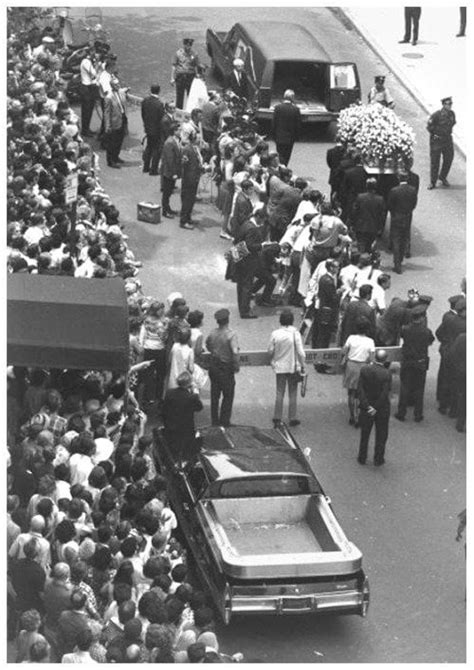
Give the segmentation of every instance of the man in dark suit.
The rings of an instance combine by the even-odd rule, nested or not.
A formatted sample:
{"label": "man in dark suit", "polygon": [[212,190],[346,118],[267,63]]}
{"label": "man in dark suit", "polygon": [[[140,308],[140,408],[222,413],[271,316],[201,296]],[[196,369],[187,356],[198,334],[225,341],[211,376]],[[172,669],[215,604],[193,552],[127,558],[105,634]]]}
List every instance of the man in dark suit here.
{"label": "man in dark suit", "polygon": [[244,61],[237,57],[233,62],[233,69],[226,81],[226,89],[230,89],[240,98],[244,98],[248,100],[250,92],[250,87],[247,75],[244,70]]}
{"label": "man in dark suit", "polygon": [[191,230],[195,228],[191,218],[192,212],[196,199],[200,178],[202,171],[202,159],[197,144],[197,137],[193,132],[189,136],[189,143],[184,146],[182,153],[182,169],[181,200],[180,227],[186,229]]}
{"label": "man in dark suit", "polygon": [[369,178],[366,182],[367,193],[358,194],[354,203],[352,215],[352,227],[354,231],[360,253],[369,253],[372,245],[376,238],[382,231],[385,223],[386,213],[386,208],[384,200],[382,196],[376,193],[377,187],[377,180],[373,178]]}
{"label": "man in dark suit", "polygon": [[[419,192],[420,179],[418,174],[414,172],[409,168],[407,175],[407,183],[415,189],[417,196]],[[407,258],[411,258],[411,231],[412,215],[410,218],[410,226],[408,238],[408,241],[406,245],[405,256]]]}
{"label": "man in dark suit", "polygon": [[278,200],[272,214],[269,218],[270,234],[270,241],[279,242],[295,215],[302,198],[302,193],[308,185],[306,181],[302,178],[298,178],[294,181],[294,185],[286,184],[281,191],[281,196]]}
{"label": "man in dark suit", "polygon": [[241,192],[236,196],[229,223],[232,236],[236,238],[241,226],[251,217],[253,210],[253,205],[251,198],[254,188],[252,181],[245,179],[241,185]]}
{"label": "man in dark suit", "polygon": [[[332,333],[336,330],[339,301],[340,297],[336,286],[337,282],[337,276],[339,269],[339,263],[333,259],[326,260],[326,273],[320,278],[318,286],[318,292],[319,306],[316,312],[313,326],[312,339],[312,348],[328,348],[329,346]],[[325,367],[317,367],[316,369],[321,372],[325,371]]]}
{"label": "man in dark suit", "polygon": [[435,332],[435,336],[439,341],[440,363],[437,380],[437,388],[436,395],[439,405],[438,409],[441,414],[445,414],[449,411],[453,416],[455,412],[455,394],[453,390],[453,376],[449,367],[447,354],[450,347],[456,338],[458,334],[466,332],[466,302],[463,296],[459,294],[449,298],[450,309],[443,315],[441,324]]}
{"label": "man in dark suit", "polygon": [[449,348],[449,352],[448,357],[450,370],[453,377],[453,383],[456,423],[456,430],[459,432],[465,432],[466,414],[466,354],[467,346],[466,341],[467,333],[459,333]]}
{"label": "man in dark suit", "polygon": [[402,273],[401,265],[405,256],[407,246],[410,236],[410,230],[413,212],[417,204],[417,194],[415,188],[408,184],[408,176],[405,172],[400,175],[400,184],[389,191],[387,202],[387,208],[391,215],[390,234],[393,249],[394,267],[394,271],[398,274]]}
{"label": "man in dark suit", "polygon": [[197,451],[195,432],[194,413],[202,410],[203,406],[197,391],[193,390],[192,383],[192,377],[188,371],[184,371],[177,378],[178,387],[167,391],[163,405],[163,416],[165,435],[176,457],[176,462],[191,461],[196,457]]}
{"label": "man in dark suit", "polygon": [[369,305],[372,295],[373,287],[369,284],[363,284],[359,289],[359,298],[350,302],[345,310],[341,325],[341,347],[345,343],[350,334],[357,334],[357,324],[361,319],[365,319],[369,324],[367,336],[375,340],[376,326],[376,314],[374,309]]}
{"label": "man in dark suit", "polygon": [[275,106],[273,118],[273,131],[276,144],[276,148],[280,158],[280,162],[288,166],[295,141],[298,139],[301,126],[301,114],[299,109],[294,102],[295,94],[293,90],[289,89],[284,92],[284,101]]}
{"label": "man in dark suit", "polygon": [[402,327],[401,336],[403,340],[400,370],[400,389],[398,410],[395,416],[399,421],[404,421],[408,405],[414,403],[414,419],[417,423],[423,420],[423,400],[426,377],[429,362],[428,349],[434,340],[434,335],[426,325],[426,305],[418,305],[411,310],[411,323]]}
{"label": "man in dark suit", "polygon": [[331,188],[330,194],[332,199],[334,195],[338,193],[343,175],[343,172],[341,168],[341,161],[343,160],[345,153],[345,149],[338,136],[336,138],[336,142],[335,146],[327,150],[326,159],[327,164],[330,170],[328,182]]}
{"label": "man in dark suit", "polygon": [[180,141],[180,126],[176,123],[172,128],[173,132],[165,141],[163,146],[161,158],[161,166],[160,170],[161,174],[162,206],[163,216],[167,218],[173,218],[177,213],[170,208],[170,198],[174,189],[176,180],[181,176],[181,169],[182,153]]}
{"label": "man in dark suit", "polygon": [[384,457],[386,443],[388,436],[388,431],[390,415],[390,402],[391,374],[386,367],[387,355],[386,350],[376,350],[375,359],[373,363],[362,366],[358,384],[359,406],[359,421],[361,432],[359,448],[358,461],[362,466],[366,463],[369,440],[372,428],[375,422],[375,436],[374,465],[379,466],[385,462]]}
{"label": "man in dark suit", "polygon": [[353,209],[354,203],[358,194],[365,192],[366,186],[367,174],[362,166],[360,158],[356,158],[356,164],[345,169],[341,182],[341,186],[339,195],[342,209],[341,219],[348,225],[350,225],[350,219]]}
{"label": "man in dark suit", "polygon": [[159,98],[160,88],[159,84],[155,84],[150,86],[150,95],[143,99],[141,106],[141,113],[144,126],[144,131],[146,135],[146,147],[143,154],[143,172],[149,172],[150,175],[157,175],[161,148],[161,123],[164,113],[164,107],[162,102]]}
{"label": "man in dark suit", "polygon": [[[412,45],[415,46],[418,40],[419,24],[421,13],[422,7],[404,7],[405,30],[403,39],[398,42],[401,43],[409,43],[412,35]],[[413,28],[413,35],[412,32],[412,26]]]}
{"label": "man in dark suit", "polygon": [[263,225],[267,216],[263,207],[255,211],[255,212],[246,222],[242,224],[234,239],[235,244],[245,241],[249,254],[236,263],[237,294],[238,304],[240,317],[244,319],[257,318],[257,316],[250,311],[250,304],[252,287],[254,278],[259,269],[260,263],[260,259],[259,255],[262,249],[262,244],[264,237],[264,230]]}

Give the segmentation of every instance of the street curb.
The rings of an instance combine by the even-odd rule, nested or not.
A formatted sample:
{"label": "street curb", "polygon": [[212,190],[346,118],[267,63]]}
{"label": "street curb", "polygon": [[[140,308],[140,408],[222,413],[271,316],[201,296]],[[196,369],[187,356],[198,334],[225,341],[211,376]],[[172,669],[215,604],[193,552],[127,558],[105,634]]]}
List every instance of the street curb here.
{"label": "street curb", "polygon": [[[378,57],[384,62],[387,67],[414,100],[425,112],[429,117],[435,110],[429,109],[431,108],[415,85],[410,82],[407,86],[407,76],[393,60],[392,58],[370,33],[366,28],[362,28],[357,22],[349,8],[335,7],[329,7],[330,11],[340,20],[351,26],[360,36]],[[453,143],[456,149],[466,161],[466,152],[455,133],[453,133]]]}

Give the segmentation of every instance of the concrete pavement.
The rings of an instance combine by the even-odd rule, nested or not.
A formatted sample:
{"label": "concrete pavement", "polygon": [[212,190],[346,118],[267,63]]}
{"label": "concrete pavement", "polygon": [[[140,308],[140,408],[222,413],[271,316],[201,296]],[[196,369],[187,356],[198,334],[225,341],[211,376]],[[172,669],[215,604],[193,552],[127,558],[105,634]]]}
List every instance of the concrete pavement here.
{"label": "concrete pavement", "polygon": [[345,15],[345,20],[351,21],[354,27],[382,61],[380,71],[373,74],[386,75],[386,85],[391,89],[391,80],[395,77],[401,81],[426,112],[427,116],[441,107],[440,99],[449,95],[453,97],[453,107],[457,120],[453,135],[458,148],[465,156],[467,147],[467,106],[468,98],[467,75],[467,37],[456,37],[460,26],[459,10],[458,6],[442,7],[423,7],[420,21],[419,38],[416,46],[398,43],[404,37],[404,16],[403,7],[343,7],[335,9]]}

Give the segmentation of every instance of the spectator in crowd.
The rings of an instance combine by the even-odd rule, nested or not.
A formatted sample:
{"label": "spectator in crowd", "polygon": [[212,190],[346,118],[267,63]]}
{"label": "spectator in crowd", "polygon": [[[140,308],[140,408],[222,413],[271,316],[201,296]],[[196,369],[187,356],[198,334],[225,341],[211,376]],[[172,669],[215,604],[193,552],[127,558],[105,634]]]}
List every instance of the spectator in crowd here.
{"label": "spectator in crowd", "polygon": [[268,349],[271,356],[271,364],[276,375],[276,395],[273,422],[276,427],[282,422],[283,402],[286,388],[288,385],[289,403],[289,426],[296,426],[300,424],[297,415],[297,391],[299,375],[304,372],[305,356],[301,336],[293,325],[294,317],[291,310],[287,309],[280,312],[280,327],[272,332]]}
{"label": "spectator in crowd", "polygon": [[[206,347],[210,354],[209,374],[211,386],[211,420],[213,425],[220,425],[226,427],[230,425],[234,395],[235,383],[235,373],[239,371],[239,346],[236,333],[229,326],[230,311],[226,309],[220,309],[214,314],[218,327],[209,334],[206,340]],[[220,401],[222,395],[222,403]]]}

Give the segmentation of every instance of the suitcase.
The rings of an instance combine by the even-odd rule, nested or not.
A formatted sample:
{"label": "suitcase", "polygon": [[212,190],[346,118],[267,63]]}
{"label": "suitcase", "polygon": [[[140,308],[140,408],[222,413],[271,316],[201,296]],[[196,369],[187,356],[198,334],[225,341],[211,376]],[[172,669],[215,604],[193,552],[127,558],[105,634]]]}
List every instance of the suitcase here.
{"label": "suitcase", "polygon": [[147,202],[141,202],[137,204],[137,219],[148,223],[157,224],[161,223],[161,205],[153,203]]}

